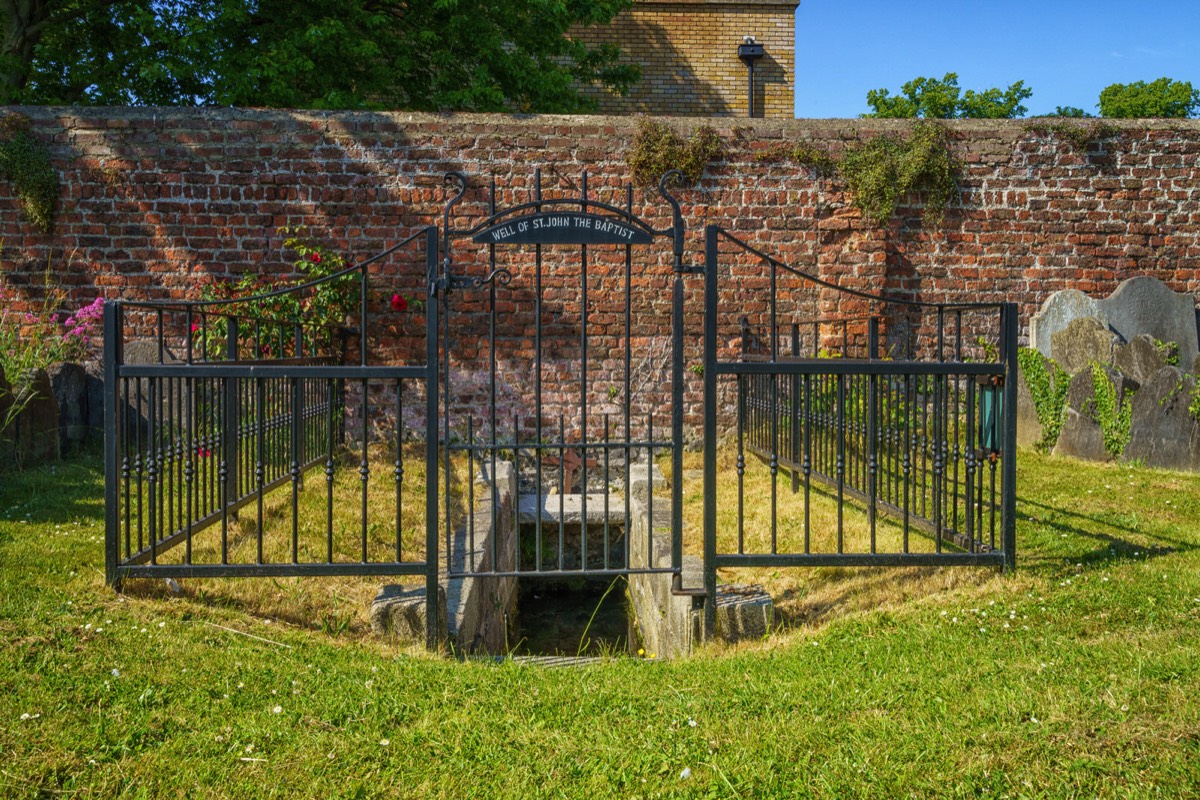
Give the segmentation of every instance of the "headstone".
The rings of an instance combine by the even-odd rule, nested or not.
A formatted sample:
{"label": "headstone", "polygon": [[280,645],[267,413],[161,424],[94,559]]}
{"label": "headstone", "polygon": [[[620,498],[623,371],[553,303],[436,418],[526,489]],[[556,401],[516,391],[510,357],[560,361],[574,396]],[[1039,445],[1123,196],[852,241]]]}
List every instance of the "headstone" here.
{"label": "headstone", "polygon": [[1031,447],[1036,445],[1040,442],[1043,435],[1043,429],[1037,414],[1035,403],[1023,372],[1019,374],[1017,397],[1017,443],[1019,447]]}
{"label": "headstone", "polygon": [[1125,344],[1116,344],[1113,354],[1113,367],[1139,386],[1145,383],[1153,374],[1166,365],[1163,356],[1153,338],[1148,334],[1140,334]]}
{"label": "headstone", "polygon": [[1081,291],[1074,289],[1066,289],[1051,294],[1044,302],[1039,312],[1030,319],[1030,341],[1032,346],[1046,356],[1051,358],[1052,336],[1056,333],[1066,329],[1071,322],[1077,318],[1098,316],[1096,302]]}
{"label": "headstone", "polygon": [[16,420],[17,431],[16,444],[20,463],[25,466],[57,460],[60,451],[59,428],[59,412],[48,374],[45,370],[38,369],[32,375],[27,385],[18,390],[15,401],[21,409]]}
{"label": "headstone", "polygon": [[[128,395],[125,399],[126,406],[126,425],[130,428],[139,427],[143,435],[147,434],[149,427],[149,416],[153,384],[149,377],[130,382],[128,386]],[[164,346],[160,352],[159,345],[156,339],[139,339],[126,344],[123,353],[123,363],[130,365],[140,365],[173,364],[180,363],[171,350]],[[186,394],[182,402],[186,408],[188,401]]]}
{"label": "headstone", "polygon": [[81,365],[73,363],[61,363],[53,365],[47,370],[59,411],[59,430],[60,442],[64,448],[77,446],[83,443],[87,436],[87,418],[86,373]]}
{"label": "headstone", "polygon": [[1139,390],[1133,401],[1130,443],[1124,453],[1125,460],[1138,460],[1149,466],[1170,469],[1200,471],[1200,423],[1192,415],[1189,409],[1196,383],[1196,377],[1177,368],[1168,366],[1155,373]]}
{"label": "headstone", "polygon": [[1070,456],[1091,461],[1107,461],[1112,458],[1104,446],[1103,432],[1094,418],[1094,388],[1091,370],[1083,370],[1072,377],[1068,391],[1066,415],[1058,440],[1052,452],[1059,456]]}
{"label": "headstone", "polygon": [[1102,321],[1127,341],[1143,333],[1164,342],[1178,343],[1181,364],[1190,363],[1200,351],[1198,347],[1195,297],[1185,293],[1176,293],[1159,280],[1150,276],[1139,276],[1123,281],[1108,299],[1099,301]]}
{"label": "headstone", "polygon": [[1105,326],[1128,341],[1143,333],[1161,341],[1178,343],[1181,364],[1190,364],[1200,350],[1198,344],[1196,302],[1194,296],[1184,293],[1176,293],[1159,280],[1150,276],[1138,276],[1123,281],[1107,299],[1095,300],[1074,288],[1052,293],[1030,321],[1030,339],[1032,346],[1046,355],[1051,355],[1053,335],[1067,328],[1073,320],[1082,317],[1095,317]]}
{"label": "headstone", "polygon": [[88,441],[103,441],[104,423],[104,390],[103,367],[102,363],[97,361],[85,363],[86,383],[86,422]]}
{"label": "headstone", "polygon": [[1118,340],[1100,321],[1093,317],[1082,317],[1071,321],[1066,328],[1055,333],[1051,338],[1051,356],[1066,373],[1073,376],[1087,369],[1093,362],[1107,367],[1112,363],[1113,349]]}
{"label": "headstone", "polygon": [[14,458],[13,447],[16,436],[15,426],[9,418],[9,414],[13,401],[12,387],[7,380],[3,368],[0,366],[0,470],[13,463]]}

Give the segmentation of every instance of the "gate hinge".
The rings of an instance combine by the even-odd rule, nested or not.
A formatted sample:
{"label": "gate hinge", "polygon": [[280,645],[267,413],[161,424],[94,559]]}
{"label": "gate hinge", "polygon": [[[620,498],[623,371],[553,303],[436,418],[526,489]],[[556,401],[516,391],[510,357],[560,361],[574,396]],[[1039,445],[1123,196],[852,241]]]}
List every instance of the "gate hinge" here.
{"label": "gate hinge", "polygon": [[693,266],[681,266],[677,267],[676,271],[681,274],[696,275],[703,275],[707,273],[705,267]]}

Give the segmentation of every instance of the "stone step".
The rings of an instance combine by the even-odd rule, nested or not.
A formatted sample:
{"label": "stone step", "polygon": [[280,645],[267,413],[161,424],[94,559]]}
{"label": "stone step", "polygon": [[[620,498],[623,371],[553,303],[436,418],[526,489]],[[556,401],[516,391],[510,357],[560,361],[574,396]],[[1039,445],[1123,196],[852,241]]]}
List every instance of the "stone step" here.
{"label": "stone step", "polygon": [[[524,525],[534,525],[540,516],[543,525],[550,524],[579,525],[583,517],[583,494],[549,494],[540,496],[521,496],[519,506],[519,522]],[[602,525],[606,522],[605,504],[606,496],[608,505],[607,520],[610,525],[625,525],[625,499],[617,494],[589,493],[587,497],[587,525]]]}

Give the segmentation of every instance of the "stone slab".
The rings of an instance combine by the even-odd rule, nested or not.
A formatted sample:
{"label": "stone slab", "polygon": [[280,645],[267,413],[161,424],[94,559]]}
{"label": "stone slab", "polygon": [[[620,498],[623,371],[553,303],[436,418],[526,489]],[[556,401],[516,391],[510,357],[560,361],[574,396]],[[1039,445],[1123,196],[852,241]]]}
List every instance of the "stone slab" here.
{"label": "stone slab", "polygon": [[773,601],[760,585],[730,584],[717,586],[716,609],[717,636],[730,643],[744,640],[760,640],[771,632],[774,624]]}
{"label": "stone slab", "polygon": [[1017,402],[1017,443],[1019,447],[1034,447],[1041,441],[1043,434],[1043,428],[1038,418],[1034,400],[1023,373],[1019,373]]}
{"label": "stone slab", "polygon": [[1130,441],[1124,452],[1125,460],[1137,460],[1149,466],[1168,469],[1200,471],[1200,422],[1193,417],[1188,409],[1196,384],[1196,377],[1177,368],[1168,366],[1155,373],[1141,388],[1133,399]]}
{"label": "stone slab", "polygon": [[60,442],[64,447],[77,446],[83,443],[87,438],[87,376],[83,367],[75,363],[61,363],[50,366],[48,373],[55,398],[58,405]]}
{"label": "stone slab", "polygon": [[59,425],[59,413],[49,376],[45,370],[40,369],[35,371],[28,385],[18,391],[15,397],[15,403],[22,408],[16,419],[16,448],[21,464],[25,466],[57,460],[60,452]]}
{"label": "stone slab", "polygon": [[1030,344],[1045,356],[1052,357],[1052,338],[1054,334],[1066,329],[1070,322],[1080,317],[1099,317],[1098,308],[1095,300],[1077,289],[1067,289],[1052,293],[1043,303],[1040,310],[1030,319]]}
{"label": "stone slab", "polygon": [[1115,346],[1113,354],[1113,367],[1132,381],[1139,387],[1150,379],[1152,375],[1167,364],[1153,338],[1148,334],[1141,334],[1136,336],[1126,344],[1119,344]]}
{"label": "stone slab", "polygon": [[1090,370],[1084,370],[1073,376],[1068,390],[1066,416],[1057,442],[1052,452],[1058,456],[1066,456],[1095,461],[1108,461],[1112,458],[1104,446],[1103,433],[1098,423],[1094,421],[1094,387]]}
{"label": "stone slab", "polygon": [[[426,645],[426,627],[428,615],[426,605],[427,594],[424,587],[415,588],[398,585],[385,585],[374,599],[370,611],[370,625],[375,634],[418,645]],[[439,614],[438,642],[447,639],[446,614]],[[439,608],[446,608],[445,590],[439,585]]]}
{"label": "stone slab", "polygon": [[1069,375],[1075,375],[1085,370],[1095,362],[1107,367],[1112,363],[1114,347],[1120,340],[1095,317],[1081,317],[1071,321],[1065,328],[1053,334],[1051,338],[1051,358]]}
{"label": "stone slab", "polygon": [[1152,276],[1137,276],[1123,281],[1109,297],[1097,301],[1076,289],[1068,289],[1051,294],[1030,321],[1030,344],[1047,356],[1052,356],[1052,336],[1068,327],[1072,320],[1083,317],[1095,317],[1106,327],[1129,342],[1143,333],[1161,341],[1178,343],[1180,350],[1180,364],[1190,364],[1200,351],[1197,330],[1196,300],[1193,295],[1175,292]]}
{"label": "stone slab", "polygon": [[[578,526],[583,519],[584,511],[583,494],[548,494],[540,496],[522,495],[519,502],[519,520],[521,525],[534,525],[540,517],[543,524]],[[625,499],[619,494],[588,493],[587,497],[586,515],[587,525],[603,525],[606,520],[612,525],[625,525]],[[606,500],[608,512],[604,511]]]}
{"label": "stone slab", "polygon": [[1174,292],[1162,282],[1150,276],[1138,276],[1123,281],[1111,295],[1098,303],[1107,325],[1128,342],[1142,333],[1164,342],[1173,342],[1179,345],[1180,364],[1190,363],[1200,351],[1198,345],[1195,297],[1190,294]]}

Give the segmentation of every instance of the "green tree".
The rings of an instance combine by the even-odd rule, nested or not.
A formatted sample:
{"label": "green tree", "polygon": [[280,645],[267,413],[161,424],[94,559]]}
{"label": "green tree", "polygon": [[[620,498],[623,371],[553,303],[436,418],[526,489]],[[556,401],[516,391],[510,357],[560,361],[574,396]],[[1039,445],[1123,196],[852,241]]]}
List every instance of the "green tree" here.
{"label": "green tree", "polygon": [[1046,116],[1072,118],[1091,118],[1093,115],[1080,108],[1072,106],[1056,106],[1054,113],[1045,115]]}
{"label": "green tree", "polygon": [[145,104],[550,112],[587,111],[594,103],[578,94],[580,84],[597,84],[623,91],[638,77],[637,67],[618,63],[619,50],[611,44],[590,48],[566,34],[572,26],[607,23],[629,0],[249,0],[0,0],[8,12],[0,57],[0,103]]}
{"label": "green tree", "polygon": [[1032,90],[1025,87],[1023,81],[1016,82],[1005,90],[990,88],[979,92],[969,89],[964,92],[959,88],[957,73],[947,73],[942,79],[919,77],[904,84],[899,95],[892,96],[887,89],[870,90],[867,96],[867,103],[873,109],[863,117],[948,119],[955,118],[1012,118],[1024,115],[1028,109],[1021,103],[1032,95]]}
{"label": "green tree", "polygon": [[1127,84],[1112,84],[1101,91],[1099,98],[1099,107],[1102,116],[1116,118],[1185,118],[1193,115],[1200,107],[1200,90],[1194,90],[1190,82],[1177,81],[1164,77],[1149,83],[1142,81]]}

